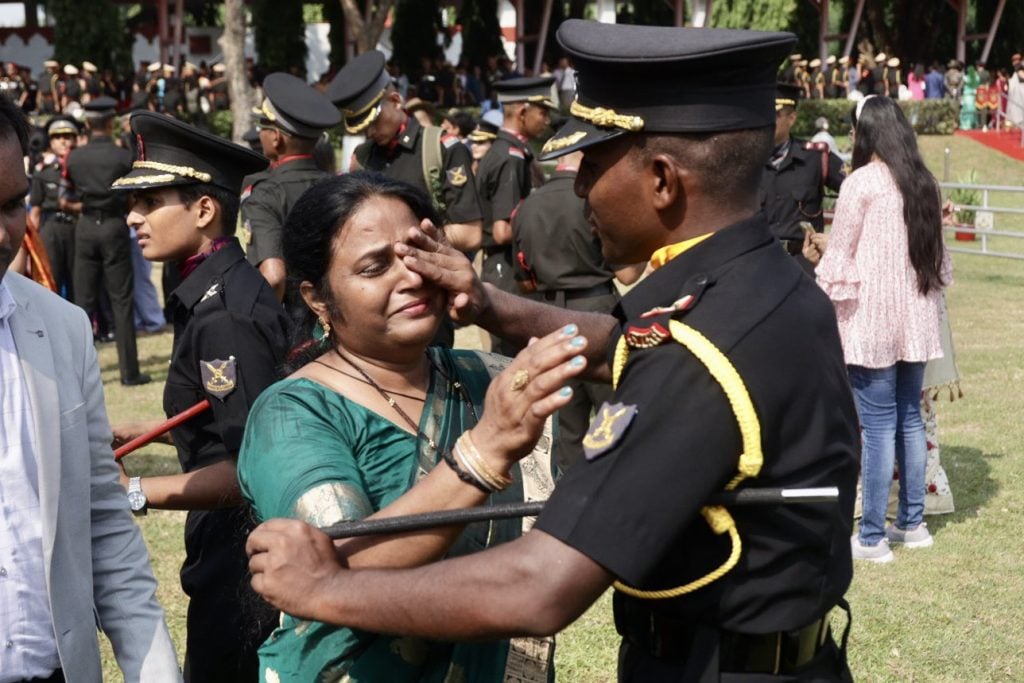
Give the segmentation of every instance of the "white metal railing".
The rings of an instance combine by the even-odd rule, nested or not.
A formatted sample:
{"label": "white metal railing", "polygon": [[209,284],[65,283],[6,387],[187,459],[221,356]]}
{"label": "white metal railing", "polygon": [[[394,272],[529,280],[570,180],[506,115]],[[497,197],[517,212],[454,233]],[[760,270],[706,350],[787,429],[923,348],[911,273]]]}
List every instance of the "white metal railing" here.
{"label": "white metal railing", "polygon": [[1019,253],[991,250],[988,243],[990,237],[1024,238],[1024,231],[995,230],[995,214],[1024,215],[1024,208],[1018,207],[994,206],[990,203],[990,193],[1017,193],[1024,197],[1024,186],[1012,186],[972,184],[941,182],[940,185],[943,191],[960,189],[981,192],[981,205],[956,205],[956,212],[967,210],[975,211],[975,220],[973,225],[944,225],[944,231],[962,235],[971,235],[971,240],[980,237],[980,248],[967,248],[951,245],[946,248],[951,252],[1017,259],[1024,259],[1024,251]]}

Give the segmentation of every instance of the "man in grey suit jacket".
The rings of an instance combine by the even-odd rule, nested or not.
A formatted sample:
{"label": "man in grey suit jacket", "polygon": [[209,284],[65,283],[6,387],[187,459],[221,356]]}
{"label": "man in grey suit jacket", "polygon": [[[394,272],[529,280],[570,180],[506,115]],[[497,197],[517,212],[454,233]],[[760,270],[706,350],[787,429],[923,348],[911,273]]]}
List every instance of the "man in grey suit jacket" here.
{"label": "man in grey suit jacket", "polygon": [[97,627],[107,633],[126,681],[181,681],[176,655],[155,593],[156,583],[141,534],[131,515],[110,448],[111,438],[90,324],[83,312],[44,288],[7,269],[24,236],[26,180],[22,158],[27,147],[27,127],[23,117],[7,98],[0,97],[0,256],[0,496],[0,678],[0,683],[25,680],[99,683],[102,679]]}

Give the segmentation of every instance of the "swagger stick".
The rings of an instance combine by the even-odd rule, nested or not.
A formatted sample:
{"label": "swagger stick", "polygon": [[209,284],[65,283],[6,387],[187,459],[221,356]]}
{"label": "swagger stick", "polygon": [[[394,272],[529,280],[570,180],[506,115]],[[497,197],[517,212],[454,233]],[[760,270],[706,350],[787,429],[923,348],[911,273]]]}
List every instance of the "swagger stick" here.
{"label": "swagger stick", "polygon": [[[402,533],[446,526],[462,525],[474,522],[539,515],[546,501],[534,501],[473,507],[454,510],[431,512],[352,522],[344,522],[321,528],[332,540],[360,536]],[[715,494],[707,504],[726,506],[768,505],[834,502],[838,500],[839,492],[837,487],[822,487],[818,488],[751,488],[732,491],[725,491]]]}
{"label": "swagger stick", "polygon": [[204,399],[182,412],[172,417],[157,427],[137,437],[117,448],[114,452],[115,461],[120,459],[195,416],[209,409],[211,405],[209,399]]}

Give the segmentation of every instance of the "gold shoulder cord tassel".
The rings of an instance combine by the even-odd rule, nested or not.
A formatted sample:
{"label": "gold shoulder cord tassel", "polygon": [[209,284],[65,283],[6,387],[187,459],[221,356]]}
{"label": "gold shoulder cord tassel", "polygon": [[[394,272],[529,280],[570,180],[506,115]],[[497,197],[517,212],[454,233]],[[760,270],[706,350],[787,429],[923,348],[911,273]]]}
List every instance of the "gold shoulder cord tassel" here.
{"label": "gold shoulder cord tassel", "polygon": [[[673,339],[691,351],[705,366],[724,391],[736,418],[743,442],[743,452],[740,456],[737,475],[726,485],[725,490],[733,490],[746,478],[758,476],[763,463],[759,420],[744,382],[730,361],[710,340],[693,328],[679,321],[671,320],[669,326]],[[715,534],[728,533],[731,541],[731,553],[722,565],[705,576],[675,588],[660,590],[642,590],[617,581],[613,585],[615,589],[629,596],[641,599],[670,599],[700,589],[725,575],[738,563],[742,550],[741,540],[734,520],[726,508],[719,506],[705,506],[700,511]],[[629,350],[624,337],[619,338],[613,361],[613,386],[618,387],[619,379],[628,359]]]}

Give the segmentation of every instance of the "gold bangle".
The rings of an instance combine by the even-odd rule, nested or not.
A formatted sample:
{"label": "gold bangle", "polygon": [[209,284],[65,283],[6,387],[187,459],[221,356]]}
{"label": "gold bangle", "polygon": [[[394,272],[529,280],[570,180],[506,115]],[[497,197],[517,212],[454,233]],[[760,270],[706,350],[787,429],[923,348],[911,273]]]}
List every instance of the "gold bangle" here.
{"label": "gold bangle", "polygon": [[498,490],[493,483],[488,481],[479,473],[470,460],[461,444],[457,441],[452,449],[453,463],[458,465],[458,469],[465,473],[465,477],[460,474],[460,478],[474,485],[486,493],[494,493]]}
{"label": "gold bangle", "polygon": [[495,485],[495,489],[503,490],[512,484],[512,478],[507,475],[503,475],[496,472],[489,466],[475,445],[470,435],[469,429],[460,436],[459,440],[463,445],[463,453],[471,459],[472,459],[476,469],[484,479]]}

